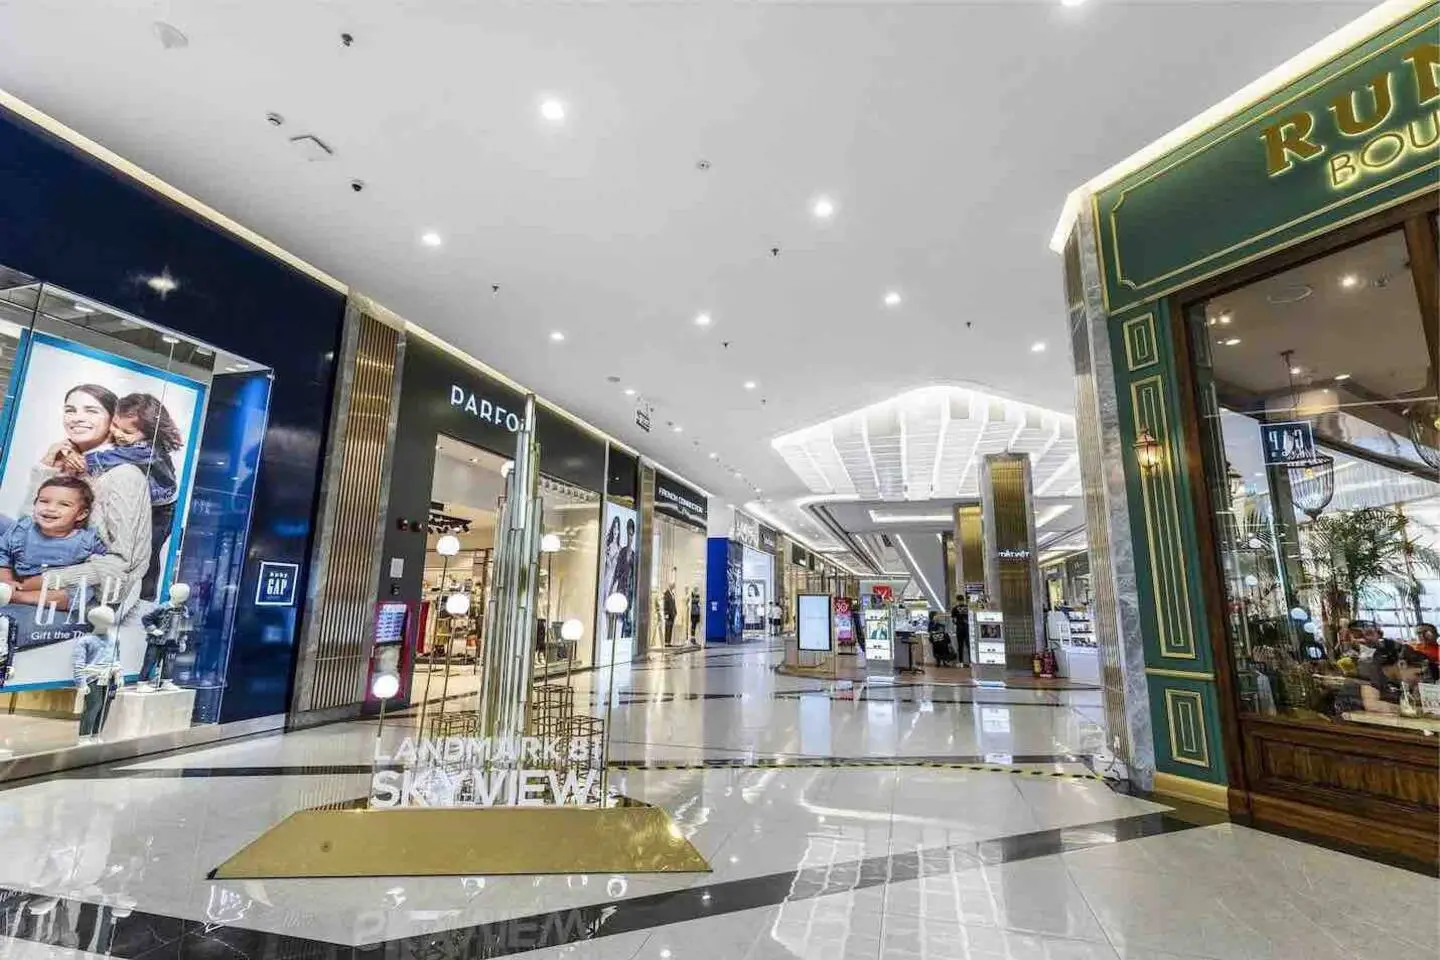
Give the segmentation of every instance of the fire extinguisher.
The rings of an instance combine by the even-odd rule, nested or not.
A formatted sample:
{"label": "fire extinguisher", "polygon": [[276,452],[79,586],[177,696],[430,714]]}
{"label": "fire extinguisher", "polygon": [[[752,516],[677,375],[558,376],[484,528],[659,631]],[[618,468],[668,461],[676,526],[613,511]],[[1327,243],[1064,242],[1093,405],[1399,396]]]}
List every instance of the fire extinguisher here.
{"label": "fire extinguisher", "polygon": [[1041,676],[1045,678],[1054,678],[1057,673],[1057,659],[1053,649],[1046,649],[1042,654]]}
{"label": "fire extinguisher", "polygon": [[1043,668],[1043,656],[1040,651],[1036,651],[1032,656],[1032,674],[1037,677],[1041,676]]}

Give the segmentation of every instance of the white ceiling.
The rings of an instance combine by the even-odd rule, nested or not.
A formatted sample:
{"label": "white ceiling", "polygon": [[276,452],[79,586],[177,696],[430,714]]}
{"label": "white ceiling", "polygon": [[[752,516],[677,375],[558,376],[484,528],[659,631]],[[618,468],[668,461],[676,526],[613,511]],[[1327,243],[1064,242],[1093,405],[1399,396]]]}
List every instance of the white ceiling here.
{"label": "white ceiling", "polygon": [[[1054,0],[979,4],[577,4],[330,0],[36,0],[0,3],[0,85],[733,502],[804,492],[770,439],[926,383],[964,380],[1061,412],[1072,406],[1059,262],[1045,246],[1067,191],[1363,12],[1355,2],[1091,2],[1071,9]],[[336,150],[332,160],[307,163],[287,139],[314,133]],[[655,434],[636,430],[627,384],[655,402]],[[160,18],[186,33],[189,46],[165,51],[152,28]],[[558,127],[539,118],[542,97],[562,98],[569,114]],[[835,199],[833,220],[817,224],[808,208],[821,193]],[[438,250],[417,242],[430,229],[445,238]],[[904,295],[898,309],[881,304],[888,288]],[[707,330],[691,322],[702,309],[715,319]]]}

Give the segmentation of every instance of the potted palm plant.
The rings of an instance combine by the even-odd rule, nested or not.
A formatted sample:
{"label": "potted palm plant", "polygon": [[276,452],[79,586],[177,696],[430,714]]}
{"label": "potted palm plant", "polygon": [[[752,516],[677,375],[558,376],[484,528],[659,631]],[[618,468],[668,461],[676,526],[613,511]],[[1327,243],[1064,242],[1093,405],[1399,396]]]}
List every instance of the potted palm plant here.
{"label": "potted palm plant", "polygon": [[1336,624],[1343,619],[1353,619],[1358,615],[1364,592],[1372,585],[1386,581],[1394,583],[1413,610],[1416,620],[1420,619],[1420,586],[1416,571],[1440,572],[1440,552],[1415,542],[1408,536],[1408,520],[1401,509],[1389,507],[1363,507],[1318,518],[1308,525],[1308,561],[1322,594],[1322,605],[1328,608],[1327,622]]}

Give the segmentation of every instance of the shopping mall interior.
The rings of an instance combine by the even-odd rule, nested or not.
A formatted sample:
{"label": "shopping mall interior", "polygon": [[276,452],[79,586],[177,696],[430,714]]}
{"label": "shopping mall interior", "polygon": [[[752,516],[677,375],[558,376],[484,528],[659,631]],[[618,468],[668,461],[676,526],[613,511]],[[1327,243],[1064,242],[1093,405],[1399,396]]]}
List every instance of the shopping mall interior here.
{"label": "shopping mall interior", "polygon": [[738,4],[22,0],[0,5],[0,751],[0,960],[256,957],[642,960],[1342,960],[1440,953],[1440,0],[1055,0]]}

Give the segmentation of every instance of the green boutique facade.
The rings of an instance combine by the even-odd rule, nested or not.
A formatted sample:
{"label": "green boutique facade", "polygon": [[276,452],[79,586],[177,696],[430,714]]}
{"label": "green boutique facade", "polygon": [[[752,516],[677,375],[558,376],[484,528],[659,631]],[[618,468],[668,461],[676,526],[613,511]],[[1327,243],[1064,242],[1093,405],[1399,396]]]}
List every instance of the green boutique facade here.
{"label": "green boutique facade", "polygon": [[1137,782],[1265,822],[1435,864],[1440,804],[1440,563],[1440,400],[1437,396],[1437,209],[1440,205],[1440,3],[1388,3],[1161,143],[1073,193],[1053,246],[1063,252],[1097,622],[1110,737]]}

